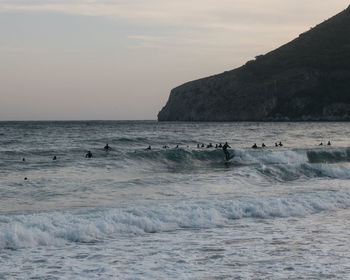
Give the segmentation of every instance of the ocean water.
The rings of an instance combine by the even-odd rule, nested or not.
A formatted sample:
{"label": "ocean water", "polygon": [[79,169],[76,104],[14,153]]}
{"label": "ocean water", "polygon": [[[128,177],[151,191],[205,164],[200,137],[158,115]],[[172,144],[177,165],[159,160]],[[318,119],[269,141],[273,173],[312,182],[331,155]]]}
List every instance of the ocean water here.
{"label": "ocean water", "polygon": [[[83,121],[79,122],[0,122],[0,279],[350,279],[350,123],[159,123],[152,121]],[[214,148],[197,148],[197,143],[223,143],[229,142],[233,159],[231,163],[225,163],[223,150]],[[250,148],[255,142],[260,146],[263,141],[267,148],[254,150]],[[107,142],[113,150],[107,152],[102,149]],[[92,151],[93,159],[84,158],[88,150]],[[317,146],[321,141],[325,144],[330,140],[333,146]],[[274,142],[283,142],[284,147],[274,147]],[[153,150],[144,150],[150,144]]]}

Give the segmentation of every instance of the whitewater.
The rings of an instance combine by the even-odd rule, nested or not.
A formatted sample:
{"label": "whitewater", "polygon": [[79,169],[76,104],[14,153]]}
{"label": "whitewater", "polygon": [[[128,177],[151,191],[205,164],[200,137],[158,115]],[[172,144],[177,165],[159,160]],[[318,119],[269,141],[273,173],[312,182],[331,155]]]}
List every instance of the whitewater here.
{"label": "whitewater", "polygon": [[[0,279],[350,279],[350,123],[175,123],[148,121],[42,121],[38,122],[0,122]],[[223,150],[214,146],[227,141],[231,147],[229,151],[234,157],[230,163],[226,163]],[[253,143],[266,144],[267,148],[251,149]],[[89,150],[93,153],[92,159],[84,157]],[[102,148],[108,143],[112,149],[108,152]],[[275,143],[281,141],[284,147],[275,147]],[[211,142],[215,148],[205,148]]]}

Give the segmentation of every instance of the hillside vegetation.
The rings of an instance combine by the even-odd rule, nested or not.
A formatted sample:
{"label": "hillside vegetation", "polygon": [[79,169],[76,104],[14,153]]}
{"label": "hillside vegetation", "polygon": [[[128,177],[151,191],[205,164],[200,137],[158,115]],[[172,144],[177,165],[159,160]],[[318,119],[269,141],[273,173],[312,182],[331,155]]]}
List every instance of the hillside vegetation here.
{"label": "hillside vegetation", "polygon": [[172,90],[167,104],[158,114],[158,121],[256,121],[305,120],[350,120],[350,7],[344,11],[304,33],[294,40],[269,53],[259,56],[253,61],[249,61],[242,67],[213,76],[186,83]]}

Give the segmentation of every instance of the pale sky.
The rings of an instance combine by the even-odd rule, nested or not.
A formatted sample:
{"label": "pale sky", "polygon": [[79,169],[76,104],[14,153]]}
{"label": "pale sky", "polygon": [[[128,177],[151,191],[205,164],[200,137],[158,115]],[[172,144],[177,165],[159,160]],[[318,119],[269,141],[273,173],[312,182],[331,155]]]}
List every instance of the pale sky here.
{"label": "pale sky", "polygon": [[171,89],[188,81],[234,69],[258,55],[263,54],[293,39],[303,32],[350,6],[350,0],[168,0],[0,0],[0,120],[132,120],[155,119],[159,110],[165,105]]}

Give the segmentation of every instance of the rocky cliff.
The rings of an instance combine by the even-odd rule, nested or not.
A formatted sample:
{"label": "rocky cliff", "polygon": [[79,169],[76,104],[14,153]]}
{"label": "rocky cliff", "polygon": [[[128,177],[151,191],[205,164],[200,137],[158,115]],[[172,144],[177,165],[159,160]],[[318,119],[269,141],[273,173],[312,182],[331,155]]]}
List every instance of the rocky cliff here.
{"label": "rocky cliff", "polygon": [[173,89],[166,105],[158,114],[158,121],[252,121],[307,120],[350,120],[350,5],[346,10],[319,25],[304,33],[294,40],[269,53],[256,57],[254,61],[249,61],[242,67],[213,76],[190,82]]}

